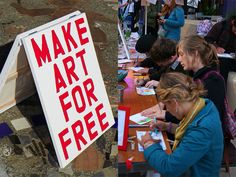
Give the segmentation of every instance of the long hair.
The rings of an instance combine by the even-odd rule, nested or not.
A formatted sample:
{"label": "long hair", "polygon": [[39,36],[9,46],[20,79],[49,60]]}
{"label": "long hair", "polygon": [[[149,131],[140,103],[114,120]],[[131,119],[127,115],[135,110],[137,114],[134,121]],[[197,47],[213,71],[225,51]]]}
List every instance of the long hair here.
{"label": "long hair", "polygon": [[199,54],[202,64],[206,66],[217,66],[218,68],[219,62],[215,46],[207,42],[204,38],[197,35],[191,35],[179,41],[179,42],[176,49],[178,54],[178,49],[181,47],[184,51],[190,55],[194,55],[197,52]]}
{"label": "long hair", "polygon": [[164,4],[163,8],[162,6],[161,14],[164,16],[168,14],[170,14],[170,13],[176,6],[175,0],[172,0],[170,6],[166,4]]}

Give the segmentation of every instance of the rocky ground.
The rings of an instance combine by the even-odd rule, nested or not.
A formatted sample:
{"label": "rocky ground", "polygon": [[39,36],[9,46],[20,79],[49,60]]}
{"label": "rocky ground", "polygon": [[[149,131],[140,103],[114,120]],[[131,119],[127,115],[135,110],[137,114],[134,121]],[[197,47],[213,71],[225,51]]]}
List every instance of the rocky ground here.
{"label": "rocky ground", "polygon": [[[0,114],[0,125],[5,125],[9,126],[11,131],[5,136],[0,136],[0,177],[54,177],[83,176],[88,177],[93,176],[101,177],[105,176],[110,177],[117,176],[116,161],[116,129],[112,128],[108,131],[80,155],[70,164],[65,169],[60,169],[57,162],[46,123],[38,96],[36,94],[8,110]],[[117,17],[117,0],[42,0],[38,1],[34,0],[0,0],[0,45],[2,46],[14,40],[17,34],[21,33],[72,12],[78,10],[86,13],[98,57],[99,62],[107,91],[114,115],[116,115],[116,97],[117,39],[117,27],[116,23]],[[10,121],[20,118],[24,118],[29,122],[31,126],[17,131]],[[0,63],[4,63],[2,57]]]}

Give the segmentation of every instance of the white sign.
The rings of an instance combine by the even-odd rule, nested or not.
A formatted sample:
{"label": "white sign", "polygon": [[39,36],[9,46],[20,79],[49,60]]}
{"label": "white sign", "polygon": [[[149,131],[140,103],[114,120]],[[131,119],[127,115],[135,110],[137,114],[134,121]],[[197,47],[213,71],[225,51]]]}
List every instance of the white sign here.
{"label": "white sign", "polygon": [[32,34],[24,38],[23,42],[32,72],[40,99],[42,105],[54,146],[60,166],[64,167],[97,139],[114,124],[114,120],[97,59],[87,20],[86,15],[83,13],[58,24]]}

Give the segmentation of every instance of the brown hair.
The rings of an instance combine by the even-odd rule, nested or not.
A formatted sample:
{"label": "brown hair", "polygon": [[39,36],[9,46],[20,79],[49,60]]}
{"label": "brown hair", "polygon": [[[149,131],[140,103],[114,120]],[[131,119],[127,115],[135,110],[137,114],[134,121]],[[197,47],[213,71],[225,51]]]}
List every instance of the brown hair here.
{"label": "brown hair", "polygon": [[175,6],[176,8],[176,5],[175,0],[172,0],[170,6],[166,4],[165,3],[161,10],[161,13],[164,17],[167,13],[168,14],[172,11]]}
{"label": "brown hair", "polygon": [[182,48],[184,52],[188,53],[190,55],[194,55],[197,51],[199,55],[202,63],[202,64],[206,66],[217,66],[219,65],[219,61],[217,55],[216,49],[215,46],[207,42],[203,37],[196,35],[191,35],[179,41],[179,42],[176,49],[177,54],[178,54],[178,50],[180,47]]}
{"label": "brown hair", "polygon": [[192,78],[188,76],[178,72],[169,72],[161,75],[160,81],[156,89],[159,101],[165,102],[174,99],[181,102],[190,101],[192,101],[196,99],[200,96],[205,94],[206,92],[202,83],[200,82],[194,82]]}
{"label": "brown hair", "polygon": [[152,46],[151,50],[150,48],[150,53],[151,57],[154,62],[159,63],[165,62],[171,59],[172,56],[176,55],[176,42],[170,39],[164,38],[159,38],[161,39],[157,39]]}

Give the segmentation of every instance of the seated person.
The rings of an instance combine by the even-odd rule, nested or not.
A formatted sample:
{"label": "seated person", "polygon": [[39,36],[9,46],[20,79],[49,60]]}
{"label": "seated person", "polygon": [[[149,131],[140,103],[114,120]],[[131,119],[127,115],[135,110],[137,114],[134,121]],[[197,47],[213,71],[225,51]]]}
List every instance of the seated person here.
{"label": "seated person", "polygon": [[176,42],[172,40],[165,38],[160,38],[162,39],[157,39],[153,45],[150,51],[150,53],[152,60],[158,65],[162,67],[157,71],[152,73],[151,73],[147,79],[135,79],[135,84],[138,86],[144,85],[147,87],[157,86],[157,85],[162,73],[168,72],[172,71],[183,72],[183,67],[179,64],[181,63],[177,60],[178,56],[176,54]]}
{"label": "seated person", "polygon": [[140,62],[137,62],[135,65],[135,66],[146,67],[146,68],[139,71],[141,73],[146,73],[150,74],[160,69],[160,65],[159,67],[152,59],[150,55],[150,50],[152,46],[156,40],[156,39],[153,35],[147,34],[149,35],[144,35],[140,37],[137,41],[137,42],[135,46],[136,51],[140,53],[145,53],[147,57],[147,58]]}
{"label": "seated person", "polygon": [[[163,176],[169,177],[186,176],[197,177],[204,176],[219,177],[223,153],[223,136],[219,114],[214,104],[208,99],[199,98],[201,95],[205,93],[203,86],[200,82],[196,83],[190,77],[183,74],[175,72],[176,73],[169,73],[163,74],[157,87],[157,94],[159,99],[176,118],[180,120],[179,126],[167,127],[171,132],[175,133],[175,139],[171,154],[168,154],[164,151],[159,143],[156,144],[148,132],[137,141],[144,147],[144,156],[148,163]],[[159,128],[164,130],[164,126]]]}
{"label": "seated person", "polygon": [[231,16],[230,18],[217,23],[214,25],[205,37],[205,40],[210,43],[214,45],[216,47],[217,53],[235,53],[236,51],[236,16]]}
{"label": "seated person", "polygon": [[[234,16],[232,16],[227,19],[217,23],[214,25],[205,37],[205,40],[212,44],[216,47],[217,53],[221,54],[222,53],[230,53],[234,55],[235,57],[236,47],[236,15]],[[236,72],[236,61],[234,60],[226,60],[222,59],[221,61],[220,59],[220,71],[226,82],[227,80],[229,71],[233,71]]]}

